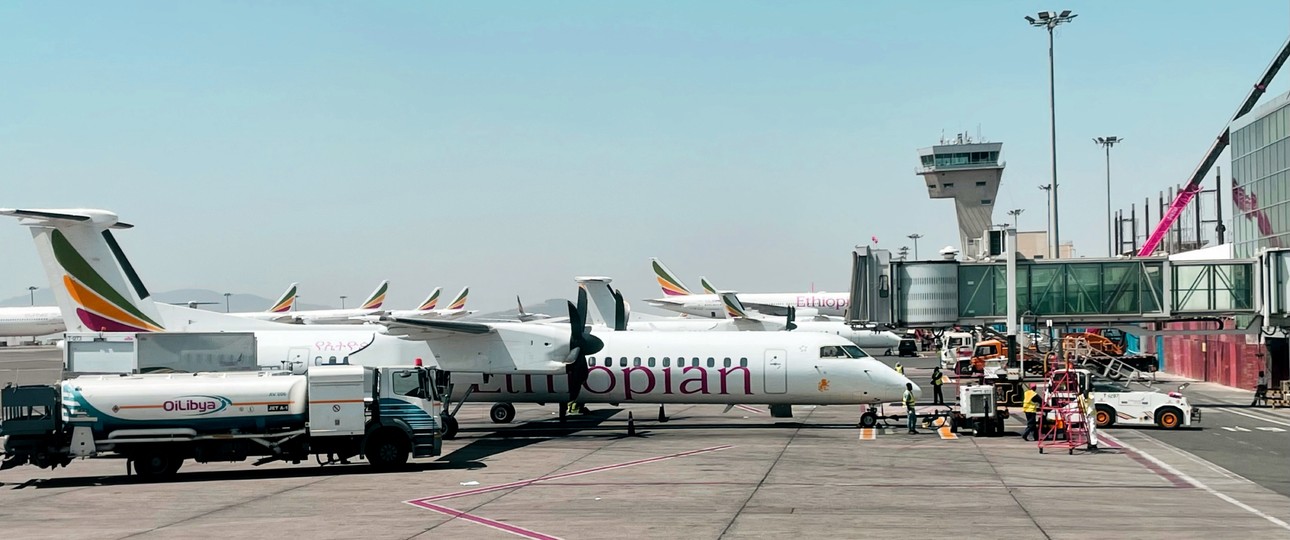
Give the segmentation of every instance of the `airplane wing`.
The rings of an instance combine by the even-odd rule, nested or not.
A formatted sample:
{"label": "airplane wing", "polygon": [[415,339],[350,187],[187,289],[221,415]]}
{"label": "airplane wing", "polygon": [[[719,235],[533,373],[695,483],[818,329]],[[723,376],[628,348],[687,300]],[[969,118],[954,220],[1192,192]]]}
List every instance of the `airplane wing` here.
{"label": "airplane wing", "polygon": [[566,365],[581,358],[577,347],[572,345],[569,325],[530,324],[515,322],[467,322],[455,320],[370,316],[366,320],[384,325],[387,334],[409,341],[423,341],[429,346],[439,366],[446,371],[485,373],[552,374],[566,372]]}
{"label": "airplane wing", "polygon": [[644,301],[649,304],[655,306],[668,305],[681,306],[685,305],[685,302],[673,300],[662,298],[658,299],[645,299]]}

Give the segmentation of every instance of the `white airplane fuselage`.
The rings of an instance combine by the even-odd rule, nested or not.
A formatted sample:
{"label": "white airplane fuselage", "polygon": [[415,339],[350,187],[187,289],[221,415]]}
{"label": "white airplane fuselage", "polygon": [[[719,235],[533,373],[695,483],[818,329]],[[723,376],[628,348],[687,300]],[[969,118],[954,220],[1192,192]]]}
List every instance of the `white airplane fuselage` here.
{"label": "white airplane fuselage", "polygon": [[[839,337],[815,333],[700,333],[596,332],[606,347],[587,358],[589,373],[577,400],[589,403],[787,404],[869,404],[899,401],[909,380],[874,358],[821,357],[821,348],[855,346]],[[496,375],[462,374],[454,377],[454,384],[470,386],[469,402],[556,403],[568,400],[568,378],[564,375]]]}
{"label": "white airplane fuselage", "polygon": [[[764,304],[785,307],[817,309],[819,314],[831,316],[844,316],[849,303],[849,293],[739,293],[739,299],[746,305]],[[725,316],[725,310],[719,295],[711,294],[692,294],[671,296],[645,301],[656,307],[691,315],[713,318],[721,318]]]}
{"label": "white airplane fuselage", "polygon": [[66,330],[62,315],[58,307],[34,306],[32,307],[18,307],[0,308],[0,337],[39,336],[63,332]]}

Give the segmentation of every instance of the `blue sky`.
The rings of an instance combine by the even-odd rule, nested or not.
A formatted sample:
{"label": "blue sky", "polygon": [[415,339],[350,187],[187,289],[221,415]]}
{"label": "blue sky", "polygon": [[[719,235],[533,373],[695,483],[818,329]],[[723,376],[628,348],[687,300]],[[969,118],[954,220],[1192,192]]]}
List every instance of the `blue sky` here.
{"label": "blue sky", "polygon": [[[1024,208],[1021,229],[1042,229],[1049,169],[1046,36],[1021,18],[1042,9],[1073,9],[1080,17],[1057,31],[1058,136],[1063,236],[1085,254],[1100,255],[1105,245],[1104,163],[1092,136],[1119,135],[1127,141],[1113,150],[1116,208],[1183,182],[1290,30],[1290,6],[1283,2],[909,2],[587,2],[236,2],[0,3],[0,207],[105,207],[139,226],[118,236],[152,290],[196,287],[273,296],[297,280],[305,302],[338,304],[337,295],[361,296],[388,277],[394,307],[413,307],[432,287],[472,286],[472,305],[486,309],[509,307],[516,293],[534,301],[573,294],[573,275],[610,275],[632,300],[658,295],[646,258],[659,256],[693,286],[703,273],[722,287],[751,292],[846,288],[850,247],[878,236],[881,247],[900,248],[917,231],[923,255],[957,241],[952,202],[927,200],[915,150],[961,130],[1003,143],[1007,167],[994,219],[1004,223],[1009,208]],[[25,230],[0,222],[0,298],[46,283]],[[1270,94],[1290,88],[1283,75]]]}

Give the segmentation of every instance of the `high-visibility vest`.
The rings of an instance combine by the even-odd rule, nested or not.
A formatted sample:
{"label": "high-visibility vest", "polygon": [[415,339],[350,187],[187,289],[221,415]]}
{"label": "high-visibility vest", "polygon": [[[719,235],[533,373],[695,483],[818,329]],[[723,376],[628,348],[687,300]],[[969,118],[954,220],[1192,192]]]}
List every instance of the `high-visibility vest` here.
{"label": "high-visibility vest", "polygon": [[1024,391],[1023,400],[1023,412],[1028,413],[1034,413],[1039,411],[1039,404],[1033,400],[1037,393],[1033,390],[1028,389]]}
{"label": "high-visibility vest", "polygon": [[902,365],[898,363],[897,363],[894,368],[896,372],[903,375],[904,374],[904,370]]}
{"label": "high-visibility vest", "polygon": [[943,384],[943,373],[938,372],[933,375],[932,383],[936,386],[939,386]]}
{"label": "high-visibility vest", "polygon": [[907,390],[903,392],[902,400],[904,405],[908,408],[914,408],[916,404],[915,398],[911,391]]}

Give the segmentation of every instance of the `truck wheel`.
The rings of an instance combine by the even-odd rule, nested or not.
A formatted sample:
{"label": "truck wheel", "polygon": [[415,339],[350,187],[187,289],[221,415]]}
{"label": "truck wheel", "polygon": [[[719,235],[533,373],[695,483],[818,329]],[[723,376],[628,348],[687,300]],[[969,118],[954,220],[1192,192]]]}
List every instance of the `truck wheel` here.
{"label": "truck wheel", "polygon": [[864,428],[872,428],[876,427],[878,420],[877,415],[871,411],[867,411],[860,416],[859,427]]}
{"label": "truck wheel", "polygon": [[145,452],[131,456],[130,461],[136,475],[145,480],[155,480],[174,475],[182,464],[183,460],[160,452]]}
{"label": "truck wheel", "polygon": [[1180,426],[1182,422],[1182,413],[1173,407],[1164,409],[1157,414],[1156,421],[1157,425],[1164,429],[1174,429]]}
{"label": "truck wheel", "polygon": [[515,408],[510,403],[497,403],[492,406],[490,410],[490,418],[494,423],[503,424],[509,423],[515,418]]}
{"label": "truck wheel", "polygon": [[455,439],[458,432],[458,423],[454,416],[446,414],[441,415],[443,431],[442,432],[442,439],[447,440],[451,440]]}
{"label": "truck wheel", "polygon": [[1115,423],[1116,415],[1114,409],[1109,406],[1097,404],[1094,420],[1097,427],[1100,428],[1106,428],[1111,426]]}
{"label": "truck wheel", "polygon": [[379,431],[369,438],[364,453],[370,465],[380,469],[389,469],[398,467],[407,463],[409,456],[409,446],[406,436],[388,429]]}

